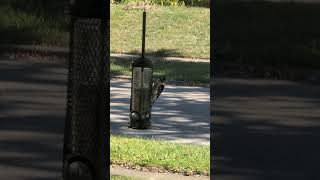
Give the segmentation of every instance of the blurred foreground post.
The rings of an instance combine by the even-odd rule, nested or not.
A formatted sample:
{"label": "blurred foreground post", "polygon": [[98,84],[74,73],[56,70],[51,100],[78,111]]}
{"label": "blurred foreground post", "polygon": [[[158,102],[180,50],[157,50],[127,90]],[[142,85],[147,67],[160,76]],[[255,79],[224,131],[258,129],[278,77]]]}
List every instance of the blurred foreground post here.
{"label": "blurred foreground post", "polygon": [[63,158],[63,176],[64,180],[103,180],[107,179],[106,174],[109,174],[108,159],[109,143],[108,139],[110,118],[108,109],[110,100],[109,93],[109,51],[108,44],[109,34],[108,36],[109,22],[107,12],[109,5],[107,1],[97,0],[71,0],[71,21],[70,44],[67,102],[67,112],[65,126]]}

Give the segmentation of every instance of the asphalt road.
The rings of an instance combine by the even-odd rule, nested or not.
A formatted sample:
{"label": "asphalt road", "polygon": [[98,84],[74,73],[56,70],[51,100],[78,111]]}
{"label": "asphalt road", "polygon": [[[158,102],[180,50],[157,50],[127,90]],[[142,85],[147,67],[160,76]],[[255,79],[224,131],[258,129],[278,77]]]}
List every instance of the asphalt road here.
{"label": "asphalt road", "polygon": [[212,134],[214,159],[212,163],[213,167],[213,175],[215,180],[313,180],[320,179],[319,169],[320,155],[320,85],[283,81],[252,80],[221,78],[215,79],[215,99],[211,101],[213,108],[211,120],[213,123],[213,130]]}
{"label": "asphalt road", "polygon": [[12,59],[0,57],[0,62],[0,162],[0,179],[6,180],[56,180],[61,177],[63,132],[65,116],[66,76],[66,70],[65,65],[58,64],[48,64],[38,63],[34,61],[17,61]]}
{"label": "asphalt road", "polygon": [[110,99],[111,105],[110,103],[111,134],[116,134],[127,135],[169,140],[173,142],[209,145],[210,143],[210,88],[166,85],[165,89],[153,106],[152,111],[152,127],[147,130],[135,130],[127,127],[128,121],[130,98],[130,81],[126,80],[118,80],[116,81],[111,81],[110,90],[111,95]]}
{"label": "asphalt road", "polygon": [[[67,69],[65,63],[60,61],[48,60],[44,61],[39,59],[24,59],[17,60],[6,57],[0,57],[0,171],[0,179],[21,180],[56,180],[61,178],[62,158],[62,148],[66,105]],[[207,144],[209,143],[209,94],[208,89],[199,88],[198,92],[193,92],[196,88],[182,87],[176,88],[168,86],[165,91],[164,94],[154,106],[154,128],[151,134],[145,131],[139,133],[151,135],[155,137],[157,133],[162,137],[174,140],[182,136],[187,143],[196,141]],[[118,92],[112,94],[112,122],[113,132],[125,125],[127,121],[128,107],[128,94]],[[112,81],[111,89],[120,89],[129,90],[126,83]],[[199,100],[187,95],[191,93],[198,95]],[[129,130],[124,133],[133,133]]]}
{"label": "asphalt road", "polygon": [[[213,123],[212,146],[215,157],[212,163],[214,170],[213,174],[216,180],[293,180],[297,179],[316,180],[320,179],[318,171],[320,159],[320,85],[295,82],[234,79],[226,78],[216,78],[213,89],[215,97],[211,102],[213,109],[211,119]],[[19,61],[1,57],[0,64],[0,179],[21,180],[52,180],[57,179],[61,176],[63,132],[65,116],[66,79],[67,71],[64,63],[43,63],[25,60]],[[186,134],[201,127],[203,132],[207,131],[208,126],[199,122],[193,122],[194,118],[201,119],[194,114],[203,115],[207,110],[207,91],[188,91],[194,93],[202,92],[203,98],[193,98],[183,94],[173,93],[178,89],[168,86],[163,95],[154,106],[155,130],[167,129],[178,130],[172,127],[178,125],[174,120],[177,114],[186,116],[186,122],[178,123],[184,126],[189,126]],[[114,124],[118,127],[125,125],[127,120],[128,107],[124,104],[122,109],[111,109],[114,113],[118,113],[119,117]],[[114,105],[121,105],[122,101],[128,103],[128,97],[119,92],[111,94]],[[156,123],[157,116],[170,118],[162,123]],[[118,83],[110,87],[123,89],[126,83]],[[184,108],[176,103],[189,104]],[[172,137],[180,133],[171,131]],[[194,105],[202,107],[197,110]],[[208,139],[207,135],[201,138]],[[186,87],[184,92],[188,92]]]}

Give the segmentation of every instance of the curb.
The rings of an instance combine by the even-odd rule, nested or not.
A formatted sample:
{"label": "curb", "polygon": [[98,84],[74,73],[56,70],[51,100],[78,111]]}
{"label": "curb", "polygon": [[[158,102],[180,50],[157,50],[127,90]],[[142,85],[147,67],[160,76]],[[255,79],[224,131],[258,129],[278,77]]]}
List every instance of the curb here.
{"label": "curb", "polygon": [[[189,58],[173,57],[162,57],[150,56],[146,56],[147,58],[161,60],[168,61],[172,61],[189,62],[195,62],[210,63],[210,60],[208,59],[201,59],[195,58],[197,59]],[[111,53],[110,56],[113,57],[127,59],[139,58],[141,56],[139,55],[123,54],[119,54]]]}
{"label": "curb", "polygon": [[35,45],[26,45],[4,44],[0,44],[0,51],[1,53],[6,52],[21,52],[33,54],[38,54],[50,56],[68,57],[69,55],[69,50],[68,48],[56,47],[46,47]]}
{"label": "curb", "polygon": [[[52,46],[53,47],[47,47],[36,45],[27,45],[7,44],[0,44],[0,52],[22,52],[34,54],[38,54],[51,56],[68,57],[69,55],[69,48],[60,47],[56,47]],[[172,57],[165,57],[147,56],[148,58],[153,59],[159,59],[167,61],[171,61],[192,62],[199,62],[210,63],[210,59],[194,59],[190,58]],[[110,56],[113,57],[126,59],[137,58],[141,56],[139,55],[121,54],[111,53],[110,52]]]}
{"label": "curb", "polygon": [[[181,86],[196,87],[209,88],[210,88],[210,84],[208,83],[193,83],[191,82],[179,81],[168,80],[164,83],[168,85]],[[111,78],[113,80],[131,80],[131,77],[130,76],[116,75],[112,75]]]}
{"label": "curb", "polygon": [[162,173],[143,171],[127,169],[127,168],[112,166],[111,164],[110,169],[110,175],[120,176],[124,176],[142,179],[143,180],[208,180],[211,178],[208,176],[185,176],[180,174],[170,173]]}

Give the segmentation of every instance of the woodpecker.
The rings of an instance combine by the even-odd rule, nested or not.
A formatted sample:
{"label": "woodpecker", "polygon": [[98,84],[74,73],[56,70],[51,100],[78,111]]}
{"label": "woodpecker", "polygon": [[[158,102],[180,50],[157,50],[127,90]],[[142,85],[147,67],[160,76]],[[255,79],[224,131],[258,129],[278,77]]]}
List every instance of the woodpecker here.
{"label": "woodpecker", "polygon": [[152,86],[152,104],[154,104],[154,102],[158,99],[162,92],[165,86],[165,83],[166,79],[167,78],[164,77],[160,78],[161,79],[155,81]]}

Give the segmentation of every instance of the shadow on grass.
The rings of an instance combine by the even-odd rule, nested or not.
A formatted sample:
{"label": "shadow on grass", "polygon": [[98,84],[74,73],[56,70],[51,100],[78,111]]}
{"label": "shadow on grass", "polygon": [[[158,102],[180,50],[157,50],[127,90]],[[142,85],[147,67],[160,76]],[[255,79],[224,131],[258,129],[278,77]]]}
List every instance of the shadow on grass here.
{"label": "shadow on grass", "polygon": [[0,43],[3,44],[33,44],[41,41],[42,39],[41,35],[37,33],[34,32],[35,29],[31,27],[20,28],[18,29],[14,27],[10,27],[8,28],[0,28],[0,34],[1,34],[3,38],[1,38]]}
{"label": "shadow on grass", "polygon": [[[177,60],[171,59],[173,60],[163,60],[162,58],[167,56],[171,56],[173,54],[177,52],[173,50],[162,50],[154,53],[147,53],[147,56],[155,56],[156,54],[160,54],[160,56],[157,56],[156,59],[151,59],[153,63],[154,73],[154,78],[159,78],[165,76],[167,80],[174,81],[182,81],[199,83],[209,83],[210,66],[209,62],[184,62]],[[131,60],[127,58],[119,58],[111,57],[111,74],[116,75],[124,75],[131,76]],[[140,54],[137,52],[133,52],[129,54]]]}
{"label": "shadow on grass", "polygon": [[[175,49],[162,49],[158,50],[149,52],[151,51],[149,51],[145,52],[145,55],[148,56],[165,57],[183,57],[183,54],[179,52]],[[132,51],[130,52],[126,53],[128,54],[137,55],[141,55],[141,51]]]}
{"label": "shadow on grass", "polygon": [[320,15],[320,3],[281,2],[277,3],[258,1],[249,2],[241,1],[213,1],[216,14],[213,20],[216,28],[214,34],[215,38],[213,43],[216,48],[216,63],[232,62],[239,63],[246,63],[258,66],[269,65],[285,64],[296,67],[301,67],[320,68],[320,26],[317,22]]}
{"label": "shadow on grass", "polygon": [[47,18],[52,18],[52,19],[63,14],[64,10],[64,9],[69,2],[68,0],[57,0],[53,1],[47,0],[24,0],[23,2],[18,0],[3,0],[0,2],[0,6],[8,6],[14,9],[14,10],[30,14],[41,15],[49,17]]}
{"label": "shadow on grass", "polygon": [[68,22],[69,21],[67,16],[63,14],[64,8],[67,1],[43,1],[37,0],[17,1],[19,0],[7,1],[0,1],[1,16],[0,27],[0,31],[1,37],[0,43],[5,44],[30,44],[49,43],[56,45],[60,45],[67,44],[64,39],[66,39],[65,34],[69,31]]}

